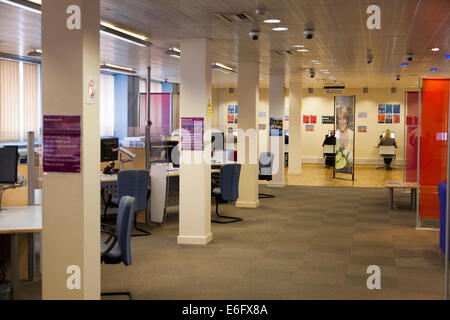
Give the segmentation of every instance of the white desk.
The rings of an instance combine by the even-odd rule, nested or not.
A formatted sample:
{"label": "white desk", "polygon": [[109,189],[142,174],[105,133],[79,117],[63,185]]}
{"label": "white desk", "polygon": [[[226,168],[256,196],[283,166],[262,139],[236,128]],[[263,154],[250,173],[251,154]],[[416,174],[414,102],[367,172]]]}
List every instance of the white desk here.
{"label": "white desk", "polygon": [[[17,295],[17,285],[19,277],[18,272],[18,234],[26,233],[31,235],[34,233],[42,232],[42,207],[38,206],[32,206],[28,207],[7,207],[0,211],[0,234],[11,234],[11,280],[12,298],[14,300]],[[29,276],[30,278],[30,271],[34,277],[34,248],[29,248]]]}

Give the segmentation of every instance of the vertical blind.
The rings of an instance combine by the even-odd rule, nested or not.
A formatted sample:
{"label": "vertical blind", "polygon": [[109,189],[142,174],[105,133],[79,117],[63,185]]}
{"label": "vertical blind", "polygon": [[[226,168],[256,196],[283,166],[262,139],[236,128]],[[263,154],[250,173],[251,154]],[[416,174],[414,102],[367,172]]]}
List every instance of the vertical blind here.
{"label": "vertical blind", "polygon": [[27,131],[34,131],[37,140],[40,134],[39,130],[40,126],[39,105],[39,66],[32,64],[6,60],[0,60],[0,142],[22,142],[27,140]]}

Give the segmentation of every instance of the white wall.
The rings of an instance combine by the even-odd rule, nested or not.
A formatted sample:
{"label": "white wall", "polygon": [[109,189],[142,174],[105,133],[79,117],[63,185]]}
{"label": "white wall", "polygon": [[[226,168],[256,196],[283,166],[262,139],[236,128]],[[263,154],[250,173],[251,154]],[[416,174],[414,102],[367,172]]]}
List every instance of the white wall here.
{"label": "white wall", "polygon": [[[377,145],[382,132],[389,128],[392,132],[396,132],[397,152],[397,164],[403,160],[404,132],[404,91],[398,88],[396,94],[391,94],[391,89],[369,89],[369,93],[363,94],[361,89],[346,89],[343,95],[356,95],[356,103],[355,131],[356,147],[356,163],[362,164],[366,163],[377,164],[379,160]],[[308,94],[308,90],[304,88],[302,103],[302,154],[304,163],[310,163],[323,162],[323,154],[322,143],[328,131],[334,129],[333,124],[322,124],[322,116],[334,116],[334,95],[325,93],[320,89],[315,89],[313,94]],[[259,112],[266,112],[266,118],[259,118],[257,113],[257,124],[266,124],[266,131],[260,131],[260,152],[267,151],[267,146],[269,119],[269,98],[268,89],[260,88]],[[378,124],[378,104],[401,104],[400,124]],[[237,88],[232,95],[226,87],[218,104],[224,120],[224,128],[232,127],[237,128],[237,124],[226,124],[228,105],[237,105]],[[303,115],[317,115],[317,121],[314,132],[305,132],[305,124],[303,124]],[[289,115],[289,93],[286,89],[285,96],[285,114]],[[357,126],[367,126],[367,133],[357,133]],[[358,118],[358,112],[367,112],[367,118]],[[289,130],[289,122],[284,122],[285,130]]]}

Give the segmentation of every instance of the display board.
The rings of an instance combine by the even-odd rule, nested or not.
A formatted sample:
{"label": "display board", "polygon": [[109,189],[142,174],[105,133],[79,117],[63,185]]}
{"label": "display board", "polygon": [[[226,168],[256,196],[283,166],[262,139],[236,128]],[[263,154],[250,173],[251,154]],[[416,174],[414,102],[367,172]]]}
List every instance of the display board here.
{"label": "display board", "polygon": [[352,180],[354,180],[354,169],[355,147],[355,106],[356,96],[337,96],[335,99],[335,120],[336,151],[335,166],[333,172],[333,177],[336,178],[336,173],[352,175]]}

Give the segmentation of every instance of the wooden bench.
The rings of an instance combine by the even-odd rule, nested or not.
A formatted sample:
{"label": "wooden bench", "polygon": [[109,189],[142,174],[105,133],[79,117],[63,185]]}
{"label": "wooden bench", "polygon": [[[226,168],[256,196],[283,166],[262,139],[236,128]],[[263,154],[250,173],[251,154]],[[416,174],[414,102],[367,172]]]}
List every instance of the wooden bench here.
{"label": "wooden bench", "polygon": [[410,189],[411,191],[411,209],[414,210],[416,209],[417,187],[417,183],[405,182],[385,182],[385,188],[388,188],[388,193],[390,209],[393,209],[393,207],[394,189]]}

